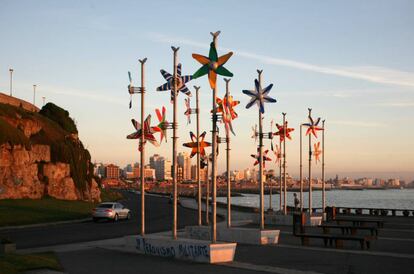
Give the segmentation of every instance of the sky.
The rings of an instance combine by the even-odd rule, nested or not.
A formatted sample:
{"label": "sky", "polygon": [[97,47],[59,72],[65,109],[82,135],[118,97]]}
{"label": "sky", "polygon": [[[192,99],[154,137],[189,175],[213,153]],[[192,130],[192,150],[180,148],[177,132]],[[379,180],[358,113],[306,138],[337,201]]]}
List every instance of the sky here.
{"label": "sky", "polygon": [[[321,117],[326,120],[325,143],[326,172],[328,176],[362,176],[414,178],[414,130],[412,126],[414,118],[414,12],[414,1],[246,1],[59,1],[16,1],[0,0],[0,91],[9,94],[9,68],[13,68],[13,95],[27,101],[33,101],[33,84],[37,85],[36,105],[42,107],[42,97],[68,110],[77,123],[81,140],[91,153],[93,161],[123,165],[139,161],[138,142],[124,138],[134,131],[130,119],[140,119],[140,97],[133,96],[133,109],[128,108],[129,101],[127,72],[131,70],[136,86],[140,83],[139,59],[147,57],[145,84],[147,88],[145,112],[152,115],[152,124],[156,123],[155,108],[167,107],[167,120],[172,120],[172,106],[169,101],[170,92],[157,92],[155,88],[165,82],[158,70],[163,69],[171,72],[173,68],[172,46],[180,47],[178,58],[183,67],[183,74],[192,74],[201,66],[191,57],[192,53],[207,55],[212,32],[221,31],[217,44],[219,56],[233,50],[234,54],[224,67],[235,74],[230,82],[231,95],[242,103],[236,107],[239,117],[232,122],[237,136],[231,136],[231,170],[253,167],[254,159],[249,156],[255,153],[257,144],[252,137],[251,127],[258,123],[258,108],[245,109],[249,99],[241,90],[253,88],[258,69],[263,69],[263,86],[274,83],[269,95],[277,99],[277,103],[266,104],[263,123],[265,132],[269,131],[271,120],[281,124],[282,112],[286,112],[289,125],[295,129],[286,149],[288,172],[297,177],[299,170],[299,125],[307,121],[307,108],[312,108],[313,117]],[[188,83],[194,94],[193,85],[200,86],[201,131],[207,131],[207,140],[211,139],[211,125],[209,113],[212,105],[212,93],[206,76]],[[180,144],[190,141],[189,131],[195,131],[195,116],[188,126],[185,115],[184,94],[178,96],[179,151],[190,151]],[[146,157],[156,153],[172,158],[172,132],[169,132],[168,141],[159,147],[146,146]],[[225,171],[225,149],[223,144],[219,155],[219,172]],[[223,98],[225,90],[224,78],[218,77],[218,96]],[[320,176],[321,164],[314,165],[315,176]],[[306,145],[304,141],[304,167],[307,168]],[[264,140],[265,148],[270,148],[270,140]],[[278,168],[273,161],[267,168]],[[224,135],[224,127],[220,124],[220,134]],[[193,95],[191,103],[196,104]]]}

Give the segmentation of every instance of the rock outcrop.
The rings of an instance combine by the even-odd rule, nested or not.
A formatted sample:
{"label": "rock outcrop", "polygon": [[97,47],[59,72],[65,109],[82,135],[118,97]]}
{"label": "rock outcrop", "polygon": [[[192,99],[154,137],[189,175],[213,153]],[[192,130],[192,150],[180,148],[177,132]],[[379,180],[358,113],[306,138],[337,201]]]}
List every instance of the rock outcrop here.
{"label": "rock outcrop", "polygon": [[[92,176],[90,159],[90,155],[77,137],[77,132],[69,132],[54,121],[51,121],[37,112],[27,112],[21,109],[0,104],[0,199],[20,199],[24,198],[37,199],[47,196],[65,200],[77,200],[100,201],[100,188]],[[53,105],[53,111],[61,111],[58,107]],[[1,130],[5,128],[7,132]]]}

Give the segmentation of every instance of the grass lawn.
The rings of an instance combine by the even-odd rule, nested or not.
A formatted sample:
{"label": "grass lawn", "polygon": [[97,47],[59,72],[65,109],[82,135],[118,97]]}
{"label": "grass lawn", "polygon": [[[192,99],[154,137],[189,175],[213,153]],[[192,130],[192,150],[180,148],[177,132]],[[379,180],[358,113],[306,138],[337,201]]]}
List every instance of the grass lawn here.
{"label": "grass lawn", "polygon": [[50,198],[45,198],[40,200],[22,199],[14,200],[8,199],[4,200],[0,200],[0,227],[3,226],[20,225],[41,223],[85,218],[90,216],[91,212],[95,205],[96,204],[80,201],[67,201]]}
{"label": "grass lawn", "polygon": [[39,253],[37,254],[22,255],[20,254],[12,254],[0,255],[0,270],[1,274],[12,274],[19,273],[30,270],[39,269],[45,268],[55,270],[63,270],[55,254],[53,253]]}
{"label": "grass lawn", "polygon": [[[0,227],[4,226],[21,225],[33,224],[51,222],[79,219],[91,217],[91,211],[97,205],[94,203],[79,201],[71,201],[59,200],[52,198],[45,198],[40,200],[24,199],[11,200],[13,199],[0,200]],[[121,193],[109,190],[102,190],[101,195],[102,201],[116,201],[122,199],[123,197]]]}

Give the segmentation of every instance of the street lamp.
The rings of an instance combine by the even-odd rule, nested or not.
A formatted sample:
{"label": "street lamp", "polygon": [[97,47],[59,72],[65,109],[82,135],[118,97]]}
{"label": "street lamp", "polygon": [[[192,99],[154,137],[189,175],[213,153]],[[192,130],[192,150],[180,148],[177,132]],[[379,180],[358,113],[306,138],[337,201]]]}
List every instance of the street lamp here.
{"label": "street lamp", "polygon": [[12,81],[13,71],[15,71],[11,68],[9,69],[10,75],[10,96],[12,96],[12,83],[13,85]]}
{"label": "street lamp", "polygon": [[37,85],[35,83],[33,86],[33,105],[35,105],[36,90]]}

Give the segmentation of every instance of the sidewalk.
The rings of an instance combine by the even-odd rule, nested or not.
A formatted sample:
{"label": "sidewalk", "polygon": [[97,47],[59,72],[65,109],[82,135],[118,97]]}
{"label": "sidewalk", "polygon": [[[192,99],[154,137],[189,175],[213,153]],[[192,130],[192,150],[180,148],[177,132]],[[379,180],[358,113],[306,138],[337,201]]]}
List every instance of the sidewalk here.
{"label": "sidewalk", "polygon": [[[284,273],[288,274],[321,273],[336,273],[340,274],[357,273],[413,273],[414,267],[414,231],[407,229],[384,228],[370,251],[362,250],[355,246],[347,245],[343,249],[325,248],[321,241],[313,241],[310,246],[301,246],[299,238],[292,236],[291,226],[278,226],[281,231],[280,244],[264,246],[238,244],[234,263],[216,265],[200,264],[129,253],[124,249],[124,242],[122,237],[112,239],[20,250],[19,253],[28,253],[50,251],[55,251],[65,269],[65,273],[75,274],[90,273],[126,273],[182,273],[233,273],[237,271],[238,274],[251,273]],[[232,215],[233,223],[245,223],[251,218],[253,213],[240,212],[233,210]],[[181,199],[181,205],[188,208],[197,209],[197,202],[193,199]],[[217,213],[225,217],[227,213],[226,209],[217,207]],[[404,221],[408,224],[414,224],[414,218]],[[156,234],[171,235],[170,230]],[[180,230],[177,237],[184,237],[184,231]],[[225,221],[217,225],[226,225]]]}

